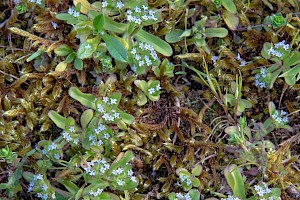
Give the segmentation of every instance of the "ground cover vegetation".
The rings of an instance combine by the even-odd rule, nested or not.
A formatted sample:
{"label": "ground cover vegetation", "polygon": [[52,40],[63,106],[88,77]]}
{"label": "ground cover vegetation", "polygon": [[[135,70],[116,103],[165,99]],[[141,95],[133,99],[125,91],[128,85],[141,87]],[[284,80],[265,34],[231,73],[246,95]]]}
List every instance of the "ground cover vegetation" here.
{"label": "ground cover vegetation", "polygon": [[300,123],[300,83],[300,18],[300,2],[296,0],[134,0],[5,0],[0,2],[0,59],[0,199],[32,199],[139,200],[143,199],[196,200],[202,199],[253,200],[300,199],[300,163],[299,159]]}

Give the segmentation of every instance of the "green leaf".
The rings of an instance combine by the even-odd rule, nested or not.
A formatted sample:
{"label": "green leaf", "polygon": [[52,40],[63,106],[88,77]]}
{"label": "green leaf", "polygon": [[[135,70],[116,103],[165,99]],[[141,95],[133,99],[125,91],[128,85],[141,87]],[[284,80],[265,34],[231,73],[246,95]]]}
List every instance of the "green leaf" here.
{"label": "green leaf", "polygon": [[223,7],[228,11],[231,13],[235,14],[236,12],[237,14],[237,10],[235,5],[233,1],[234,0],[222,0],[221,2]]}
{"label": "green leaf", "polygon": [[121,166],[125,166],[128,162],[134,158],[134,155],[132,151],[126,151],[122,156],[122,153],[120,153],[120,154],[115,160],[112,164],[108,172],[107,172],[108,174],[113,173],[111,172]]}
{"label": "green leaf", "polygon": [[111,31],[117,33],[123,33],[128,30],[129,24],[125,24],[116,22],[112,19],[106,16],[104,16],[104,29],[108,31]]}
{"label": "green leaf", "polygon": [[131,115],[124,112],[122,112],[121,111],[120,116],[125,123],[128,124],[132,124],[134,120],[134,117]]}
{"label": "green leaf", "polygon": [[227,166],[224,171],[225,177],[227,181],[233,192],[233,195],[240,198],[240,199],[245,200],[246,198],[245,189],[243,179],[238,167],[237,166],[233,164],[234,165]]}
{"label": "green leaf", "polygon": [[76,57],[74,63],[75,68],[78,70],[82,70],[83,68],[83,62],[80,58]]}
{"label": "green leaf", "polygon": [[174,29],[176,30],[171,30],[170,32],[165,35],[165,40],[169,43],[175,43],[180,41],[184,39],[185,38],[180,36],[183,34],[184,30],[178,29]]}
{"label": "green leaf", "polygon": [[191,189],[188,193],[192,200],[199,200],[200,198],[200,192],[196,189]]}
{"label": "green leaf", "polygon": [[41,55],[44,51],[42,50],[38,50],[38,51],[34,53],[29,57],[25,60],[28,62],[29,62]]}
{"label": "green leaf", "polygon": [[202,169],[203,171],[201,164],[200,166],[199,164],[195,166],[192,171],[192,175],[197,176],[198,176],[202,173]]}
{"label": "green leaf", "polygon": [[48,113],[49,118],[56,124],[56,126],[62,129],[65,129],[66,128],[66,124],[67,118],[66,118],[62,116],[56,112],[52,110],[51,109]]}
{"label": "green leaf", "polygon": [[100,41],[100,37],[97,36],[97,37],[92,38],[87,40],[81,44],[80,45],[77,51],[77,55],[79,59],[81,59],[90,58],[92,55],[96,50],[98,46]]}
{"label": "green leaf", "polygon": [[66,67],[67,67],[67,63],[64,61],[60,62],[55,68],[55,72],[56,71],[62,72],[65,71]]}
{"label": "green leaf", "polygon": [[70,63],[74,61],[76,54],[77,53],[73,52],[71,53],[67,56],[65,61],[66,63]]}
{"label": "green leaf", "polygon": [[297,64],[300,63],[300,52],[298,51],[294,51],[292,52],[283,60],[283,64],[285,67],[289,67]]}
{"label": "green leaf", "polygon": [[96,108],[95,103],[96,99],[94,95],[90,94],[86,94],[81,92],[77,87],[71,87],[68,92],[69,92],[69,95],[73,98],[80,102],[82,105],[86,106],[95,110]]}
{"label": "green leaf", "polygon": [[89,110],[85,110],[82,114],[80,119],[81,125],[82,128],[85,129],[86,129],[88,124],[91,120],[94,114],[93,110],[91,109],[87,109]]}
{"label": "green leaf", "polygon": [[206,37],[216,37],[223,38],[227,36],[228,34],[228,30],[225,28],[207,28],[206,27],[205,32]]}
{"label": "green leaf", "polygon": [[275,104],[271,101],[270,101],[268,105],[269,113],[270,116],[272,116],[276,110]]}
{"label": "green leaf", "polygon": [[261,54],[265,59],[269,59],[271,57],[268,52],[269,50],[272,46],[272,44],[268,42],[265,42],[263,46],[263,49],[261,50]]}
{"label": "green leaf", "polygon": [[138,40],[142,42],[144,42],[152,45],[156,51],[157,51],[165,56],[171,56],[173,52],[173,51],[171,47],[168,43],[156,36],[145,31],[141,29],[135,34],[137,35],[133,36]]}
{"label": "green leaf", "polygon": [[106,45],[108,50],[112,57],[119,61],[123,62],[127,62],[128,57],[127,54],[126,50],[120,41],[119,41],[114,37],[107,34],[104,34],[102,37],[105,42]]}
{"label": "green leaf", "polygon": [[239,18],[234,14],[226,10],[224,11],[222,16],[226,24],[230,30],[236,30],[239,24]]}
{"label": "green leaf", "polygon": [[105,24],[104,19],[105,19],[103,14],[99,14],[101,15],[96,16],[93,21],[93,25],[95,29],[96,33],[98,33],[102,31],[104,26],[104,22]]}
{"label": "green leaf", "polygon": [[74,19],[74,17],[69,14],[65,13],[60,13],[54,16],[56,17],[56,18],[60,20],[64,20],[65,21]]}
{"label": "green leaf", "polygon": [[59,56],[65,56],[74,51],[73,50],[70,46],[67,45],[67,44],[63,44],[61,45],[54,50],[55,54],[57,54]]}
{"label": "green leaf", "polygon": [[73,195],[71,196],[75,196],[77,193],[79,189],[79,187],[77,185],[70,181],[66,180],[60,180],[62,181],[58,181],[63,185],[64,185],[67,190]]}

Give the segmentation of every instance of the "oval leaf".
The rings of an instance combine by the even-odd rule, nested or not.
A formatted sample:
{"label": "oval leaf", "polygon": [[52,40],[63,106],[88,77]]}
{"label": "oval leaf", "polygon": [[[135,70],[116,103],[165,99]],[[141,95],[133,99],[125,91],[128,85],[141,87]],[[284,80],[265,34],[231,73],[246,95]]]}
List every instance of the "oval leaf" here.
{"label": "oval leaf", "polygon": [[75,87],[71,87],[68,92],[70,96],[78,101],[83,105],[91,108],[94,109],[96,108],[95,103],[96,99],[93,94],[88,94],[82,93],[79,89]]}
{"label": "oval leaf", "polygon": [[223,18],[226,24],[230,30],[236,30],[239,23],[239,18],[234,14],[226,10],[223,13]]}
{"label": "oval leaf", "polygon": [[128,59],[127,53],[124,47],[121,42],[120,42],[114,37],[107,34],[104,34],[102,37],[105,42],[106,45],[108,50],[112,57],[119,61],[123,62],[127,62],[127,57]]}
{"label": "oval leaf", "polygon": [[141,29],[135,34],[137,35],[133,36],[138,40],[142,42],[144,42],[152,45],[156,51],[157,51],[165,56],[171,56],[173,52],[173,51],[171,47],[168,43],[156,36],[145,31]]}
{"label": "oval leaf", "polygon": [[235,14],[236,12],[237,14],[237,10],[235,5],[233,1],[234,0],[222,0],[221,2],[223,7],[228,11],[231,13]]}
{"label": "oval leaf", "polygon": [[183,40],[183,37],[179,37],[183,34],[184,30],[178,29],[176,29],[171,31],[165,35],[165,40],[169,43],[175,43],[180,41]]}
{"label": "oval leaf", "polygon": [[228,30],[225,28],[206,28],[205,31],[205,35],[208,37],[216,37],[223,38],[227,36],[228,34]]}

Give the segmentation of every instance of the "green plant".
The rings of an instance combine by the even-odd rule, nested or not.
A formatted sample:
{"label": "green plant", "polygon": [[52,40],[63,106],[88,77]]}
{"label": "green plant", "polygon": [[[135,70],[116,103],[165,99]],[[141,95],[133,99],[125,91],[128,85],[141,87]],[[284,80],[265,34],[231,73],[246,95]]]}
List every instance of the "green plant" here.
{"label": "green plant", "polygon": [[190,29],[183,30],[177,29],[173,30],[166,34],[165,38],[167,42],[171,43],[175,43],[180,41],[187,37],[192,36],[194,37],[190,40],[190,43],[194,43],[198,48],[203,49],[206,53],[210,54],[210,50],[207,44],[206,39],[206,38],[210,38],[214,37],[223,38],[227,36],[228,32],[228,30],[224,28],[206,28],[205,25],[207,21],[207,17],[205,15],[201,20],[197,21],[194,26]]}
{"label": "green plant", "polygon": [[138,90],[137,97],[137,104],[141,106],[147,103],[147,97],[152,101],[156,101],[159,99],[160,95],[160,91],[161,87],[160,86],[160,82],[157,80],[150,80],[147,82],[143,80],[135,80],[134,83],[142,92],[139,92]]}
{"label": "green plant", "polygon": [[300,78],[300,53],[296,50],[291,50],[291,45],[287,44],[284,40],[275,44],[266,42],[261,52],[262,57],[271,61],[275,63],[266,69],[262,68],[260,74],[258,74],[258,70],[254,70],[254,73],[257,73],[256,78],[256,85],[262,88],[267,87],[272,88],[275,81],[278,77],[284,77],[285,82],[289,85],[294,85]]}

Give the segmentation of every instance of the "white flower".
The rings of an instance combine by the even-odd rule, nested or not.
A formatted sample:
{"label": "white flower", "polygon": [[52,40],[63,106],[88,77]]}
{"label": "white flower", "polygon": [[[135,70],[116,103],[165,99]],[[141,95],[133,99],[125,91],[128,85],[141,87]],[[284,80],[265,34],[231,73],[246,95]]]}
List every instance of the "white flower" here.
{"label": "white flower", "polygon": [[212,56],[211,59],[213,62],[214,63],[216,63],[217,59],[218,61],[218,56]]}
{"label": "white flower", "polygon": [[192,200],[189,194],[188,193],[184,196],[185,198],[185,200]]}
{"label": "white flower", "polygon": [[74,17],[78,17],[80,13],[76,11],[74,11],[73,14]]}
{"label": "white flower", "polygon": [[129,176],[133,176],[134,173],[131,168],[129,171],[128,169],[127,175]]}
{"label": "white flower", "polygon": [[57,146],[53,141],[52,144],[48,146],[48,151],[54,150],[58,147]]}
{"label": "white flower", "polygon": [[35,195],[39,198],[42,198],[44,196],[40,193],[38,193]]}
{"label": "white flower", "polygon": [[148,7],[144,5],[142,5],[142,7],[144,10],[144,11],[148,10]]}
{"label": "white flower", "polygon": [[75,144],[78,144],[79,140],[77,138],[73,140],[74,145]]}
{"label": "white flower", "polygon": [[160,84],[156,85],[156,89],[158,92],[161,88],[161,87]]}
{"label": "white flower", "polygon": [[136,177],[132,176],[131,178],[130,176],[130,180],[134,182],[137,182]]}
{"label": "white flower", "polygon": [[134,7],[135,12],[140,13],[141,11],[141,9],[140,8],[136,6],[135,9]]}
{"label": "white flower", "polygon": [[135,57],[135,59],[139,61],[141,58],[142,57],[138,54],[136,54]]}
{"label": "white flower", "polygon": [[192,183],[190,179],[187,179],[186,184],[188,185],[186,186],[190,186]]}
{"label": "white flower", "polygon": [[111,137],[110,136],[108,133],[106,133],[101,137],[107,140]]}
{"label": "white flower", "polygon": [[101,113],[103,113],[105,111],[103,106],[100,104],[98,104],[97,107],[97,111]]}
{"label": "white flower", "polygon": [[108,3],[105,1],[103,1],[102,4],[102,8],[103,8],[107,7]]}
{"label": "white flower", "polygon": [[136,53],[136,48],[132,48],[131,53],[131,54],[135,55]]}
{"label": "white flower", "polygon": [[56,29],[57,29],[58,26],[56,22],[51,22],[53,28]]}
{"label": "white flower", "polygon": [[139,67],[144,65],[146,63],[142,60],[140,60],[139,63]]}
{"label": "white flower", "polygon": [[124,169],[123,168],[119,168],[117,169],[112,171],[112,175],[113,174],[116,176],[122,173],[123,173]]}
{"label": "white flower", "polygon": [[117,184],[121,186],[123,186],[125,182],[124,181],[119,179],[118,181],[117,179]]}
{"label": "white flower", "polygon": [[176,197],[180,199],[184,199],[184,195],[181,193],[176,193]]}
{"label": "white flower", "polygon": [[145,57],[144,57],[147,65],[149,66],[152,65],[152,62],[146,54]]}
{"label": "white flower", "polygon": [[117,99],[110,98],[110,104],[112,105],[117,103]]}
{"label": "white flower", "polygon": [[73,17],[73,13],[75,11],[71,8],[68,9],[68,14],[72,15]]}
{"label": "white flower", "polygon": [[123,9],[124,5],[122,2],[118,1],[116,7],[117,8],[121,9],[122,7]]}
{"label": "white flower", "polygon": [[155,91],[155,89],[153,88],[149,88],[148,90],[149,94],[153,94]]}
{"label": "white flower", "polygon": [[97,143],[98,147],[99,146],[103,145],[103,141],[101,140],[100,139]]}
{"label": "white flower", "polygon": [[43,175],[39,174],[35,175],[34,176],[34,180],[42,180],[43,179]]}
{"label": "white flower", "polygon": [[108,103],[109,99],[108,97],[103,97],[103,101],[106,103]]}
{"label": "white flower", "polygon": [[118,113],[114,113],[113,116],[114,118],[118,119],[120,116],[120,114]]}
{"label": "white flower", "polygon": [[73,126],[72,125],[69,129],[69,130],[71,133],[75,133],[75,127]]}
{"label": "white flower", "polygon": [[241,60],[243,59],[241,58],[239,52],[238,54],[235,58],[240,61]]}
{"label": "white flower", "polygon": [[45,192],[47,190],[48,186],[45,184],[43,184],[42,188]]}
{"label": "white flower", "polygon": [[245,66],[247,62],[245,60],[241,60],[241,62],[240,66]]}

